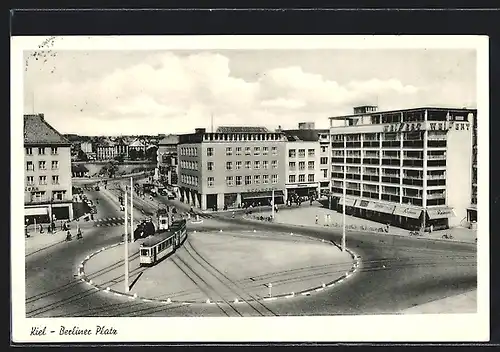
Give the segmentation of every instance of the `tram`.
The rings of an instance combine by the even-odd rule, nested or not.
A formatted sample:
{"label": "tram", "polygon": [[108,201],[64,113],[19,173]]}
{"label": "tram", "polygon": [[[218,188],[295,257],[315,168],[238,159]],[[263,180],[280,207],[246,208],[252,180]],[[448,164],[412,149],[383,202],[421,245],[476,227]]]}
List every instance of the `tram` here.
{"label": "tram", "polygon": [[140,266],[153,266],[175,251],[176,249],[180,247],[187,237],[186,219],[174,220],[167,230],[156,234],[145,239],[143,243],[141,244],[139,252],[140,256]]}

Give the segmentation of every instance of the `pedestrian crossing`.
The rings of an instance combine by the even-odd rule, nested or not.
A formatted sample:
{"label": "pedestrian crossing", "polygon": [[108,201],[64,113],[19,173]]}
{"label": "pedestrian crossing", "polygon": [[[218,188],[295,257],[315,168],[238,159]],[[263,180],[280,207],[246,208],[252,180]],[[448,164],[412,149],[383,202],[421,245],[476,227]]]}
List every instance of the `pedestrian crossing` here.
{"label": "pedestrian crossing", "polygon": [[[106,227],[112,226],[116,226],[123,225],[124,223],[125,218],[123,217],[110,217],[108,218],[102,218],[94,220],[94,226],[99,227],[108,226]],[[134,219],[137,221],[139,220]],[[130,222],[130,217],[129,220]]]}

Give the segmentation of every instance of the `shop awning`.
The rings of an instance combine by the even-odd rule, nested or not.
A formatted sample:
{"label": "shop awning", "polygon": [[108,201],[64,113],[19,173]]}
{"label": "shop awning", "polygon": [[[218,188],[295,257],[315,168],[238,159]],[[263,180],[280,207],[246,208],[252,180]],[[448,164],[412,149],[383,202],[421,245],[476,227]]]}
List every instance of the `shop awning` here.
{"label": "shop awning", "polygon": [[44,215],[48,215],[48,208],[46,207],[39,207],[35,208],[25,208],[25,216],[31,216]]}
{"label": "shop awning", "polygon": [[[242,193],[241,196],[242,200],[250,199],[265,198],[272,198],[272,191],[262,191],[264,192],[260,192]],[[277,197],[282,197],[284,196],[283,191],[279,190],[278,190],[274,192],[274,196]]]}
{"label": "shop awning", "polygon": [[467,210],[476,211],[477,213],[477,205],[475,204],[471,204],[468,208],[467,206]]}
{"label": "shop awning", "polygon": [[[347,198],[346,201],[345,205],[347,206],[351,206],[351,207],[355,205],[356,200],[354,199]],[[343,205],[343,198],[340,198],[339,202],[338,203],[339,205]]]}
{"label": "shop awning", "polygon": [[422,210],[421,208],[417,208],[406,206],[396,206],[394,210],[393,215],[397,215],[405,217],[417,219],[421,216]]}
{"label": "shop awning", "polygon": [[370,204],[370,201],[364,200],[358,200],[356,204],[356,207],[359,208],[368,208]]}
{"label": "shop awning", "polygon": [[388,214],[392,214],[394,210],[395,206],[376,202],[370,202],[368,206],[367,205],[367,209],[374,211],[375,211]]}
{"label": "shop awning", "polygon": [[429,219],[441,219],[448,218],[456,216],[455,215],[453,208],[447,207],[442,207],[438,208],[431,208],[427,209],[427,213],[429,217]]}

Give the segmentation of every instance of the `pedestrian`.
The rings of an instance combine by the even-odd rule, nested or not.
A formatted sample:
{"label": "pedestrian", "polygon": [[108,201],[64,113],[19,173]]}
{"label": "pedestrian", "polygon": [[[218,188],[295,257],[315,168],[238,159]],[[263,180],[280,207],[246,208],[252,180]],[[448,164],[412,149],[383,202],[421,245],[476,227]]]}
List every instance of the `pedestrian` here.
{"label": "pedestrian", "polygon": [[83,238],[81,229],[82,228],[78,227],[77,232],[77,239],[81,239]]}
{"label": "pedestrian", "polygon": [[328,220],[328,216],[326,213],[324,216],[324,226],[327,226]]}
{"label": "pedestrian", "polygon": [[315,220],[315,224],[318,224],[318,215],[316,215]]}
{"label": "pedestrian", "polygon": [[39,232],[41,233],[45,232],[43,230],[43,227],[41,223],[39,226]]}
{"label": "pedestrian", "polygon": [[330,224],[331,219],[330,218],[330,214],[327,214],[327,226],[331,225]]}
{"label": "pedestrian", "polygon": [[25,235],[28,239],[30,236],[28,231],[28,227],[26,224],[25,227]]}
{"label": "pedestrian", "polygon": [[433,231],[433,226],[431,223],[430,228],[430,233],[434,232]]}

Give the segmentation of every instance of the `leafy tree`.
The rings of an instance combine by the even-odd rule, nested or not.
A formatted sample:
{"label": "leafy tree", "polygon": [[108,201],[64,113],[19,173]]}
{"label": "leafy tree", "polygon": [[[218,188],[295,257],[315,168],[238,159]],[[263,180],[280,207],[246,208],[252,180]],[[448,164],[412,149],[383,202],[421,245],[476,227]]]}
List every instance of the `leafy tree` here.
{"label": "leafy tree", "polygon": [[86,153],[81,150],[78,150],[77,155],[77,159],[81,161],[88,161],[88,157],[87,157]]}
{"label": "leafy tree", "polygon": [[137,150],[136,150],[132,148],[132,149],[129,150],[129,156],[131,160],[137,160],[138,156]]}
{"label": "leafy tree", "polygon": [[158,148],[156,147],[150,147],[146,152],[146,158],[151,161],[155,162],[157,159],[157,152]]}
{"label": "leafy tree", "polygon": [[124,155],[122,154],[120,154],[115,157],[115,161],[116,161],[120,163],[122,163],[124,160]]}
{"label": "leafy tree", "polygon": [[145,156],[144,154],[144,150],[140,149],[137,152],[137,159],[142,160],[143,160]]}

